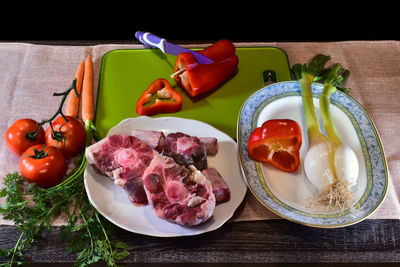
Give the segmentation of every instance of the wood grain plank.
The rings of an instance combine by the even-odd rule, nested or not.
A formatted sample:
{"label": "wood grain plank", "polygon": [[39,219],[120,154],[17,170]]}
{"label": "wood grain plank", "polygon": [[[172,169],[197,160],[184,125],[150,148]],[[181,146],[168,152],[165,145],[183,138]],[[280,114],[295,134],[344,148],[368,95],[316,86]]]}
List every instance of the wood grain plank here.
{"label": "wood grain plank", "polygon": [[[268,263],[361,263],[365,262],[374,263],[400,263],[400,220],[367,220],[358,224],[344,228],[332,229],[320,229],[308,227],[282,220],[271,220],[269,221],[245,222],[228,223],[219,229],[215,231],[197,236],[172,238],[160,238],[134,234],[118,228],[112,239],[124,242],[129,245],[130,256],[123,263],[133,264],[178,263],[204,264],[219,263],[251,263],[255,264]],[[66,254],[66,244],[61,243],[58,237],[59,228],[55,227],[51,233],[46,233],[43,240],[36,243],[26,255],[26,260],[33,263],[73,263],[76,256]],[[17,230],[11,226],[1,226],[0,231],[0,248],[7,248],[13,245],[19,235]]]}

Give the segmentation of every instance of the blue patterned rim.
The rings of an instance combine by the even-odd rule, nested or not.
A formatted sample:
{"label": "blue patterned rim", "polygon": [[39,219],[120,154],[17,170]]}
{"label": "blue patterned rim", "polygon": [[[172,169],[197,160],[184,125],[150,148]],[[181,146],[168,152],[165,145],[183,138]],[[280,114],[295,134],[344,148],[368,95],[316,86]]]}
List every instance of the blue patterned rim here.
{"label": "blue patterned rim", "polygon": [[[331,228],[347,226],[362,221],[374,212],[383,201],[387,193],[388,179],[388,172],[383,147],[376,129],[370,117],[359,103],[348,95],[338,91],[331,95],[331,103],[343,111],[350,119],[358,136],[363,152],[367,174],[367,185],[365,191],[359,201],[350,209],[339,213],[331,214],[316,214],[305,212],[289,206],[278,199],[270,190],[263,177],[260,163],[256,162],[249,158],[247,148],[248,139],[252,131],[256,128],[257,120],[259,114],[264,107],[276,100],[284,97],[293,96],[297,96],[301,97],[301,90],[297,81],[284,82],[274,83],[259,90],[250,96],[243,104],[239,113],[237,135],[241,167],[250,189],[254,196],[265,206],[275,213],[286,219],[309,226],[327,228]],[[318,98],[322,90],[322,84],[314,83],[312,87],[312,92],[314,97]]]}

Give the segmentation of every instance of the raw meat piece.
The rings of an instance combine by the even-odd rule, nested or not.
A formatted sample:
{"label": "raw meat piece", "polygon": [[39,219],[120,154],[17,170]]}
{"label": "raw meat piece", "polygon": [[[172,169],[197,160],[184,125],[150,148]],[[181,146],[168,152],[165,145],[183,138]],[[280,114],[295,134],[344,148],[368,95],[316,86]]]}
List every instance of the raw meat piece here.
{"label": "raw meat piece", "polygon": [[230,197],[230,190],[227,184],[216,169],[214,168],[210,168],[202,170],[202,173],[211,183],[216,200],[217,204],[218,204],[229,201]]}
{"label": "raw meat piece", "polygon": [[197,169],[201,170],[207,168],[207,157],[205,145],[201,143],[198,137],[192,136],[179,132],[175,133],[171,133],[166,136],[165,141],[161,147],[162,152],[161,153],[167,156],[171,157],[178,163],[185,166],[194,165]]}
{"label": "raw meat piece", "polygon": [[163,131],[159,131],[145,130],[136,129],[132,131],[132,136],[133,136],[148,144],[153,148],[158,151],[159,151],[165,140],[165,137]]}
{"label": "raw meat piece", "polygon": [[199,137],[200,142],[204,144],[206,148],[206,152],[208,156],[213,156],[217,154],[218,150],[218,143],[216,138],[214,137]]}
{"label": "raw meat piece", "polygon": [[193,166],[185,167],[176,163],[172,158],[157,154],[152,161],[150,165],[145,171],[143,175],[144,187],[150,205],[158,217],[173,223],[187,226],[200,224],[208,219],[212,216],[215,205],[215,197],[212,191],[211,183]]}
{"label": "raw meat piece", "polygon": [[[164,132],[160,131],[144,130],[136,129],[132,131],[132,135],[147,143],[155,149],[161,153],[163,152],[161,147],[162,147],[165,142],[165,137]],[[200,143],[204,144],[206,149],[206,154],[212,156],[217,154],[218,150],[218,143],[216,138],[212,137],[198,137],[200,141]]]}
{"label": "raw meat piece", "polygon": [[89,163],[94,165],[103,173],[114,180],[114,183],[124,188],[127,193],[129,198],[133,204],[141,206],[148,204],[147,198],[143,186],[143,181],[142,177],[145,170],[150,164],[155,154],[159,154],[147,144],[132,136],[126,135],[114,135],[105,138],[87,148],[86,152],[86,156]]}

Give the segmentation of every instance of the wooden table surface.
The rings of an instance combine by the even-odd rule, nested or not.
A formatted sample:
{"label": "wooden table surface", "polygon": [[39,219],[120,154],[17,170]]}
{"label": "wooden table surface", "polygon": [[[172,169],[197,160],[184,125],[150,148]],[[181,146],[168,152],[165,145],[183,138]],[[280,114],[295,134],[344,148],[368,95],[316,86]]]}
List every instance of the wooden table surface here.
{"label": "wooden table surface", "polygon": [[[365,266],[374,266],[379,263],[379,266],[400,266],[400,220],[366,220],[352,226],[334,229],[321,229],[304,226],[281,219],[261,221],[245,222],[230,222],[225,224],[217,230],[197,236],[173,238],[162,238],[152,237],[131,233],[119,228],[112,237],[113,241],[121,241],[127,244],[130,255],[120,263],[126,266],[159,266],[182,263],[199,266],[232,266],[236,265],[245,266],[287,266],[300,263],[309,266],[322,264],[326,266],[350,265]],[[32,266],[71,266],[75,260],[75,255],[66,254],[66,245],[60,241],[58,233],[60,228],[55,226],[53,231],[45,235],[44,239],[35,243],[25,256],[25,260]],[[13,226],[0,226],[0,248],[4,249],[13,247],[20,234]],[[90,45],[104,43],[100,41],[30,41],[34,43],[57,45]],[[119,43],[114,39],[112,43]]]}
{"label": "wooden table surface", "polygon": [[[284,220],[279,219],[264,221],[227,223],[217,230],[197,236],[173,238],[157,238],[131,233],[118,228],[112,238],[113,241],[121,241],[127,244],[130,254],[122,263],[127,266],[144,265],[162,266],[161,264],[175,264],[182,263],[199,266],[226,265],[237,264],[241,266],[252,266],[259,264],[266,266],[277,266],[276,264],[304,263],[311,264],[324,263],[324,266],[335,266],[339,264],[357,264],[361,266],[373,266],[378,263],[387,266],[400,266],[400,220],[367,220],[352,226],[336,229],[317,229],[304,226]],[[26,254],[25,259],[30,265],[53,266],[62,264],[71,265],[75,260],[75,255],[66,254],[66,245],[60,242],[58,232],[60,228],[55,227],[51,233],[46,234],[44,239],[36,243]],[[0,248],[8,248],[14,245],[20,234],[13,226],[0,226]]]}

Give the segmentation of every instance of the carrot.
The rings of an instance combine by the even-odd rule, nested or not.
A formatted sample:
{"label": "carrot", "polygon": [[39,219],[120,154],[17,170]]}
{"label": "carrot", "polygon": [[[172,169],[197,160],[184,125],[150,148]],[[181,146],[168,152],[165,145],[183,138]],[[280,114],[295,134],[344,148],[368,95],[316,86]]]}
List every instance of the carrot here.
{"label": "carrot", "polygon": [[[66,110],[65,115],[70,116],[77,118],[78,117],[79,107],[79,98],[76,94],[74,90],[71,90],[68,97],[66,106]],[[85,63],[83,60],[78,66],[75,76],[76,82],[76,89],[79,95],[81,94],[82,82],[84,74],[84,69]]]}
{"label": "carrot", "polygon": [[85,71],[83,80],[82,91],[82,98],[81,102],[82,112],[82,121],[85,123],[88,119],[92,121],[94,120],[94,106],[93,85],[93,64],[92,57],[93,56],[89,55],[86,60],[85,63]]}

